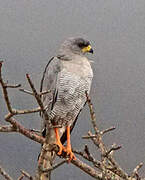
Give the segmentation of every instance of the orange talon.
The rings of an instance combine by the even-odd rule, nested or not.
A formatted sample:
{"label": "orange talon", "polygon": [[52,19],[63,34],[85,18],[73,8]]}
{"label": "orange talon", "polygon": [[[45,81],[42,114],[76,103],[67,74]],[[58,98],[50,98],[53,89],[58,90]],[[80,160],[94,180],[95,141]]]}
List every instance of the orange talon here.
{"label": "orange talon", "polygon": [[68,163],[70,163],[72,159],[75,160],[76,160],[76,158],[73,152],[72,152],[70,140],[70,126],[65,127],[67,128],[67,145],[65,151],[67,154],[68,156],[69,154],[69,158]]}
{"label": "orange talon", "polygon": [[65,148],[62,144],[60,140],[59,131],[58,133],[58,128],[54,128],[54,129],[56,136],[56,145],[60,146],[59,147],[59,152],[56,154],[61,155],[63,150],[65,151]]}

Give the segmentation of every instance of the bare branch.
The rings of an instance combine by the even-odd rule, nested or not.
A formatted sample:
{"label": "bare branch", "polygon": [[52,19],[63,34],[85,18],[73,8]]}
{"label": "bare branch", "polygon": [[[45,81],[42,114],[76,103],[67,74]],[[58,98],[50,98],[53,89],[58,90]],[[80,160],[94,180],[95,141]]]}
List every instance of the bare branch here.
{"label": "bare branch", "polygon": [[57,164],[55,164],[52,168],[52,170],[54,170],[65,163],[69,161],[66,159],[62,161]]}
{"label": "bare branch", "polygon": [[133,179],[136,175],[138,179],[140,179],[138,174],[138,170],[143,166],[143,163],[140,163],[140,164],[136,166],[136,167],[133,171],[131,175],[131,180],[132,180],[132,177]]}
{"label": "bare branch", "polygon": [[9,173],[5,173],[7,172],[0,166],[0,174],[7,180],[14,180],[7,174]]}
{"label": "bare branch", "polygon": [[3,125],[5,126],[0,126],[0,132],[8,132],[6,133],[11,132],[17,132],[17,129],[12,125]]}
{"label": "bare branch", "polygon": [[4,62],[0,61],[0,83],[2,87],[3,91],[4,98],[6,102],[7,107],[10,113],[13,113],[11,105],[9,99],[8,95],[7,88],[2,78],[1,70],[2,68],[2,63]]}
{"label": "bare branch", "polygon": [[117,129],[115,127],[111,127],[107,129],[100,132],[101,135],[105,135],[104,134],[114,130]]}
{"label": "bare branch", "polygon": [[19,123],[13,118],[11,114],[8,114],[5,118],[6,121],[11,123],[17,130],[19,132],[25,136],[29,138],[30,138],[30,139],[42,144],[46,141],[45,140],[43,137],[36,134],[27,129]]}
{"label": "bare branch", "polygon": [[21,87],[21,84],[18,84],[14,85],[5,85],[6,88],[17,88]]}
{"label": "bare branch", "polygon": [[22,92],[23,92],[30,95],[33,95],[33,92],[26,90],[21,88],[21,89],[18,90]]}
{"label": "bare branch", "polygon": [[56,164],[49,169],[42,170],[44,171],[42,172],[46,172],[44,173],[54,170],[68,161],[66,158],[65,160],[63,160],[60,162]]}
{"label": "bare branch", "polygon": [[81,151],[75,150],[73,148],[73,151],[74,153],[79,155],[85,159],[93,163],[94,166],[101,170],[102,170],[101,163],[101,162],[97,160],[89,153],[89,155],[86,153]]}
{"label": "bare branch", "polygon": [[[26,90],[21,88],[21,89],[18,90],[25,93],[26,93],[30,95],[34,95],[33,92]],[[49,89],[48,91],[46,91],[38,93],[40,96],[44,95],[51,92]]]}
{"label": "bare branch", "polygon": [[[105,173],[106,171],[105,166],[105,162],[106,160],[104,154],[105,156],[107,152],[108,152],[106,147],[104,143],[103,144],[102,135],[101,136],[100,132],[96,124],[96,118],[95,113],[93,109],[93,104],[92,106],[91,100],[87,92],[86,91],[86,95],[88,104],[90,110],[91,120],[95,133],[96,131],[97,138],[91,138],[91,139],[94,143],[94,144],[98,146],[101,152],[102,164],[102,168],[103,166]],[[125,171],[124,172],[121,168],[116,162],[110,153],[106,157],[111,163],[113,167],[111,170],[116,174],[121,177],[125,179],[123,180],[128,180],[128,175]],[[88,135],[90,136],[94,135],[90,132],[88,132]]]}
{"label": "bare branch", "polygon": [[31,132],[34,132],[39,134],[43,133],[39,130],[35,129],[30,129]]}
{"label": "bare branch", "polygon": [[93,109],[93,104],[92,106],[91,100],[87,92],[86,93],[87,101],[90,111],[91,118],[91,122],[92,122],[95,133],[98,134],[99,132],[96,122],[96,117],[95,113]]}
{"label": "bare branch", "polygon": [[83,162],[78,159],[74,160],[72,160],[71,163],[76,166],[78,167],[92,177],[96,178],[98,180],[102,180],[102,173],[99,172],[94,169],[90,166]]}
{"label": "bare branch", "polygon": [[[112,156],[113,155],[109,154],[105,157],[111,162],[112,166],[112,168],[107,169],[111,171],[113,172],[125,180],[128,180],[128,174],[120,167]],[[98,140],[95,138],[91,138],[91,140],[95,143],[93,144],[98,144]],[[92,134],[89,130],[88,135],[92,136]],[[105,151],[107,152],[106,146],[105,148],[106,150]],[[103,156],[105,155],[104,153]]]}
{"label": "bare branch", "polygon": [[27,79],[31,88],[36,99],[38,104],[39,104],[40,107],[45,118],[45,120],[49,121],[49,118],[47,113],[44,107],[39,94],[37,92],[30,78],[29,74],[26,74]]}
{"label": "bare branch", "polygon": [[20,170],[22,174],[23,175],[29,179],[29,180],[33,180],[33,178],[30,174],[23,170]]}
{"label": "bare branch", "polygon": [[49,91],[44,91],[39,93],[40,96],[47,94],[51,92],[51,90],[47,90]]}
{"label": "bare branch", "polygon": [[105,153],[107,154],[103,155],[107,157],[112,151],[118,150],[122,147],[121,146],[118,146],[110,148],[110,150],[108,150],[108,152]]}
{"label": "bare branch", "polygon": [[93,138],[97,138],[97,135],[88,136],[86,135],[87,136],[82,136],[82,139],[88,139]]}
{"label": "bare branch", "polygon": [[41,108],[39,106],[38,108],[32,109],[31,109],[17,110],[13,109],[13,113],[14,115],[27,114],[32,113],[36,113],[41,111]]}
{"label": "bare branch", "polygon": [[21,180],[25,177],[24,176],[22,173],[18,178],[17,180]]}

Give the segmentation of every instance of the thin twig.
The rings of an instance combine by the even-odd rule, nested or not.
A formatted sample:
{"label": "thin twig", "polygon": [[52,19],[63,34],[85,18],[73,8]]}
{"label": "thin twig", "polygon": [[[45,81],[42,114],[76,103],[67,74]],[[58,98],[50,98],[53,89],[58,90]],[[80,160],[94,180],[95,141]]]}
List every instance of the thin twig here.
{"label": "thin twig", "polygon": [[[137,175],[138,176],[138,171],[143,165],[143,163],[140,163],[140,164],[136,166],[131,175],[131,179],[132,180],[132,178],[133,178]],[[139,178],[140,177],[138,177],[138,178]]]}
{"label": "thin twig", "polygon": [[[30,95],[34,95],[33,92],[32,92],[28,90],[22,89],[22,88],[18,90],[20,91]],[[43,95],[44,95],[51,92],[51,90],[47,90],[49,91],[46,91],[38,93],[40,96]]]}
{"label": "thin twig", "polygon": [[51,92],[51,90],[47,90],[47,91],[40,92],[39,95],[41,96],[47,94]]}
{"label": "thin twig", "polygon": [[102,180],[102,173],[99,172],[95,170],[95,169],[83,162],[78,159],[74,160],[72,160],[71,163],[79,168],[92,177],[97,179],[98,180]]}
{"label": "thin twig", "polygon": [[6,174],[6,172],[0,165],[0,174],[7,180],[13,180],[12,177],[11,178],[7,172]]}
{"label": "thin twig", "polygon": [[10,113],[13,113],[12,109],[8,95],[7,89],[4,82],[2,78],[1,69],[2,69],[2,65],[3,61],[0,61],[0,83],[2,87],[3,93],[7,107]]}
{"label": "thin twig", "polygon": [[104,130],[100,132],[101,135],[105,135],[104,134],[114,130],[117,129],[115,127],[111,127],[109,128]]}
{"label": "thin twig", "polygon": [[88,139],[93,138],[97,138],[97,135],[88,136],[86,135],[87,136],[82,136],[82,139]]}
{"label": "thin twig", "polygon": [[43,172],[46,172],[44,173],[54,170],[68,161],[66,158],[65,160],[63,160],[60,162],[56,164],[49,169],[43,170]]}
{"label": "thin twig", "polygon": [[[106,158],[110,161],[112,168],[108,168],[108,170],[112,171],[114,174],[118,174],[117,175],[125,180],[128,180],[128,174],[120,167],[112,156],[113,155],[109,154],[108,155]],[[95,144],[99,143],[98,142],[96,138],[91,138],[91,139],[94,143]],[[92,134],[89,130],[88,134],[91,136],[92,136]],[[104,153],[103,157],[105,155]]]}
{"label": "thin twig", "polygon": [[23,92],[30,95],[33,95],[33,92],[26,90],[21,88],[21,89],[18,90],[22,92]]}
{"label": "thin twig", "polygon": [[0,132],[8,132],[6,133],[11,132],[17,132],[17,129],[12,125],[6,125],[2,126],[1,124],[0,128]]}
{"label": "thin twig", "polygon": [[7,89],[8,88],[17,88],[21,87],[21,84],[17,84],[15,85],[5,85]]}
{"label": "thin twig", "polygon": [[31,88],[36,99],[38,104],[39,104],[40,107],[45,118],[45,120],[48,120],[49,122],[49,117],[44,107],[39,94],[37,92],[30,78],[29,74],[26,74],[27,79]]}
{"label": "thin twig", "polygon": [[31,109],[17,110],[13,109],[13,113],[14,115],[27,114],[32,113],[36,113],[41,111],[41,108],[39,106],[38,108],[32,109]]}
{"label": "thin twig", "polygon": [[89,155],[85,152],[79,151],[75,149],[75,151],[73,148],[73,152],[78,155],[79,155],[85,159],[93,163],[94,166],[101,170],[102,170],[101,163],[101,162],[97,160],[90,154]]}
{"label": "thin twig", "polygon": [[113,151],[118,150],[122,147],[120,146],[116,146],[118,147],[113,147],[109,149],[111,150],[108,150],[104,156],[108,157],[107,156]]}
{"label": "thin twig", "polygon": [[20,178],[19,176],[17,180],[22,180],[24,177],[23,173],[22,175],[21,173]]}
{"label": "thin twig", "polygon": [[93,106],[91,102],[91,100],[86,90],[86,95],[87,101],[90,111],[91,118],[91,122],[92,122],[95,133],[98,134],[99,132],[96,122],[96,116],[94,111],[93,110]]}
{"label": "thin twig", "polygon": [[20,170],[22,174],[30,180],[33,180],[33,178],[30,174],[23,170]]}
{"label": "thin twig", "polygon": [[[101,152],[102,164],[102,166],[106,166],[105,164],[106,158],[109,160],[114,168],[113,167],[112,173],[114,169],[114,171],[115,175],[116,174],[125,180],[128,180],[128,174],[120,167],[112,156],[113,155],[109,154],[105,157],[106,153],[108,152],[106,147],[102,139],[102,135],[101,135],[99,130],[96,124],[96,118],[95,113],[93,109],[93,104],[92,106],[91,100],[87,92],[86,91],[86,95],[88,104],[90,110],[91,120],[92,124],[97,136],[97,138],[91,138],[91,139],[94,143],[95,144],[98,146]],[[94,135],[90,132],[88,132],[88,135],[90,136]],[[104,171],[106,172],[106,170],[104,167]]]}
{"label": "thin twig", "polygon": [[27,129],[19,123],[13,118],[11,114],[7,114],[9,115],[6,115],[5,119],[6,121],[11,123],[17,130],[19,132],[25,136],[29,138],[30,138],[30,139],[42,144],[45,142],[45,138],[43,138],[43,137],[36,134]]}

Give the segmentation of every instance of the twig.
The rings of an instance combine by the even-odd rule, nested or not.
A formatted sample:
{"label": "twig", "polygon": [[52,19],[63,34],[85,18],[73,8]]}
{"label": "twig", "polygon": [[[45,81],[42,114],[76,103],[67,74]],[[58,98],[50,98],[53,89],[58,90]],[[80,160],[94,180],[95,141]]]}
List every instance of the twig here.
{"label": "twig", "polygon": [[86,92],[87,101],[90,111],[91,118],[91,122],[92,122],[95,133],[98,134],[99,132],[96,122],[96,116],[94,111],[93,110],[93,106],[91,102],[91,100],[86,90],[85,94]]}
{"label": "twig", "polygon": [[[98,146],[101,152],[102,164],[102,166],[106,167],[105,166],[105,162],[106,160],[104,154],[105,156],[107,152],[108,152],[106,147],[104,143],[103,144],[102,135],[101,136],[100,132],[96,124],[96,118],[95,113],[93,109],[93,104],[92,106],[91,100],[87,92],[86,91],[86,95],[88,104],[90,110],[91,120],[92,124],[97,136],[97,138],[91,138],[91,139],[94,143],[95,144]],[[112,172],[113,172],[124,179],[124,180],[128,180],[128,175],[125,171],[124,172],[121,168],[117,163],[114,158],[113,158],[111,154],[108,154],[106,157],[111,163],[113,167]],[[88,132],[88,135],[90,136],[94,135],[90,132]],[[105,167],[104,170],[106,173]]]}
{"label": "twig", "polygon": [[89,155],[86,153],[81,151],[75,150],[73,148],[73,151],[74,153],[79,155],[85,159],[93,163],[94,166],[101,170],[102,170],[101,163],[101,162],[97,160],[90,154]]}
{"label": "twig", "polygon": [[108,157],[107,156],[113,151],[118,150],[122,147],[120,146],[116,146],[118,147],[113,147],[109,149],[111,150],[108,150],[104,156]]}
{"label": "twig", "polygon": [[40,96],[47,94],[51,92],[51,90],[47,90],[49,91],[44,91],[39,93]]}
{"label": "twig", "polygon": [[138,179],[140,179],[138,174],[138,170],[143,166],[143,163],[140,163],[140,164],[136,166],[131,175],[131,180],[132,180],[132,177],[133,179],[136,175]]}
{"label": "twig", "polygon": [[46,172],[44,173],[54,170],[68,161],[66,158],[65,160],[63,160],[60,162],[56,164],[49,169],[43,170],[43,172]]}
{"label": "twig", "polygon": [[19,176],[17,180],[22,180],[24,176],[25,175],[21,174],[20,177]]}
{"label": "twig", "polygon": [[107,129],[100,132],[101,135],[105,135],[104,134],[114,130],[117,129],[115,127],[111,127]]}
{"label": "twig", "polygon": [[[34,95],[33,92],[26,90],[21,88],[21,89],[18,90],[25,93],[26,93],[30,95]],[[46,91],[38,93],[40,96],[43,95],[44,95],[51,92],[49,89],[48,91]]]}
{"label": "twig", "polygon": [[71,163],[76,166],[78,167],[92,177],[97,179],[98,180],[102,180],[102,173],[99,172],[94,169],[90,166],[83,162],[78,159],[74,160],[72,160]]}
{"label": "twig", "polygon": [[36,113],[41,111],[41,108],[39,106],[38,108],[32,109],[31,109],[17,110],[13,109],[13,113],[14,115],[27,114],[32,113]]}
{"label": "twig", "polygon": [[87,136],[82,136],[82,139],[88,139],[93,138],[97,138],[97,135],[88,136],[86,135]]}
{"label": "twig", "polygon": [[7,89],[8,88],[16,88],[21,87],[21,84],[17,84],[15,85],[5,85]]}
{"label": "twig", "polygon": [[33,92],[26,90],[21,88],[21,89],[18,90],[22,92],[23,92],[30,95],[33,95]]}
{"label": "twig", "polygon": [[0,174],[7,180],[14,180],[8,175],[10,174],[6,173],[6,172],[0,165]]}
{"label": "twig", "polygon": [[31,132],[33,132],[41,134],[42,132],[40,130],[34,129],[30,129]]}
{"label": "twig", "polygon": [[31,88],[36,99],[38,104],[39,104],[40,107],[45,118],[45,120],[48,120],[49,122],[49,118],[47,113],[44,107],[39,94],[37,92],[30,78],[29,74],[26,74],[27,79]]}
{"label": "twig", "polygon": [[[108,170],[112,171],[114,174],[118,174],[117,175],[125,180],[128,180],[128,175],[117,163],[114,159],[111,154],[108,154],[108,156],[106,158],[111,162],[112,168],[108,168]],[[91,138],[91,139],[94,143],[95,144],[99,143],[98,142],[96,138]],[[89,130],[88,134],[91,136],[92,136],[92,134]],[[104,153],[103,157],[105,155]]]}
{"label": "twig", "polygon": [[7,88],[2,78],[1,69],[2,69],[2,65],[3,61],[0,61],[0,83],[2,87],[5,100],[7,107],[10,113],[13,113],[9,99],[8,95]]}
{"label": "twig", "polygon": [[17,130],[19,132],[25,136],[39,143],[43,144],[45,142],[45,138],[43,138],[43,137],[36,134],[27,129],[19,123],[13,118],[11,114],[7,114],[9,115],[6,115],[5,119],[6,121],[11,123]]}
{"label": "twig", "polygon": [[6,133],[11,132],[17,132],[17,129],[12,125],[3,125],[5,126],[0,126],[0,132],[8,132]]}
{"label": "twig", "polygon": [[30,174],[23,170],[20,170],[22,174],[30,180],[33,180],[33,178]]}

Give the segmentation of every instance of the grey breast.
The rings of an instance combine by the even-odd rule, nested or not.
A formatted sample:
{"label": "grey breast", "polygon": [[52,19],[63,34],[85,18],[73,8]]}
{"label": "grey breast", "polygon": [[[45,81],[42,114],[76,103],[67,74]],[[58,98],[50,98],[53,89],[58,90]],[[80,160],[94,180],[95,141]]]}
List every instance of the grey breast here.
{"label": "grey breast", "polygon": [[55,116],[60,117],[66,121],[70,121],[70,125],[74,121],[76,117],[79,112],[83,107],[86,101],[85,92],[86,91],[90,91],[91,82],[92,78],[92,70],[90,64],[87,59],[83,57],[81,60],[79,56],[79,61],[75,59],[73,60],[75,61],[67,61],[59,60],[56,58],[53,60],[57,62],[51,70],[53,75],[49,75],[49,80],[51,80],[51,87],[48,85],[50,87],[46,87],[52,89],[53,95],[51,94],[47,100],[45,101],[52,101],[51,106],[51,111],[49,107],[50,115],[50,117],[53,119]]}

